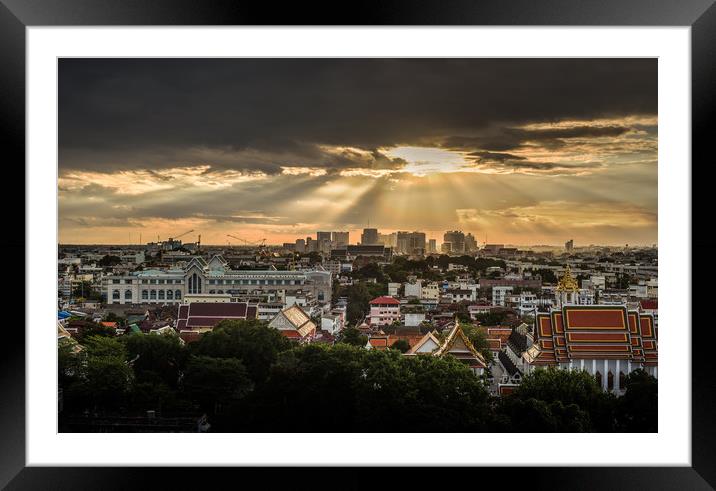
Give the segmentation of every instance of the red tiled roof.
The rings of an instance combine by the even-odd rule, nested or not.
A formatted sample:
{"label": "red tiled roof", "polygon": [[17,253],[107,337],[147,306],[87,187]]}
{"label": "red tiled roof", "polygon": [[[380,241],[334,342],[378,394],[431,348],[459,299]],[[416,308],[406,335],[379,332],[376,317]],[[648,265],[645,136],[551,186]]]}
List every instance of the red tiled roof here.
{"label": "red tiled roof", "polygon": [[382,296],[374,299],[370,301],[370,305],[377,304],[382,304],[399,305],[400,303],[398,300],[392,297],[386,296]]}
{"label": "red tiled roof", "polygon": [[658,301],[656,300],[642,300],[641,299],[640,304],[641,309],[650,310],[658,310]]}
{"label": "red tiled roof", "polygon": [[500,339],[486,339],[487,342],[490,349],[491,350],[500,350],[502,345],[502,343]]}
{"label": "red tiled roof", "polygon": [[256,318],[257,308],[255,305],[249,305],[244,302],[230,303],[193,303],[186,305],[180,305],[178,311],[177,328],[180,330],[186,328],[213,327],[221,321],[226,319],[235,320],[243,320],[249,318]]}

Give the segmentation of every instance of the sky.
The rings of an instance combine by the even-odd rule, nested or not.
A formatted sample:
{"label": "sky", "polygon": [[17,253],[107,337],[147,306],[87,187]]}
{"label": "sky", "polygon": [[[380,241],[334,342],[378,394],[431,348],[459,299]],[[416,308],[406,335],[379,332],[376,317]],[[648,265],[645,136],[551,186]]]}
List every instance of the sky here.
{"label": "sky", "polygon": [[657,243],[657,59],[99,59],[71,58],[59,60],[59,242],[72,244],[135,243],[162,240],[193,230],[181,239],[193,242],[200,233],[204,244],[240,243],[226,234],[249,240],[278,244],[332,230],[350,230],[350,243],[358,243],[361,228],[370,226],[386,233],[398,230],[422,231],[440,243],[445,230],[471,232],[482,242],[522,245],[561,244],[648,245]]}

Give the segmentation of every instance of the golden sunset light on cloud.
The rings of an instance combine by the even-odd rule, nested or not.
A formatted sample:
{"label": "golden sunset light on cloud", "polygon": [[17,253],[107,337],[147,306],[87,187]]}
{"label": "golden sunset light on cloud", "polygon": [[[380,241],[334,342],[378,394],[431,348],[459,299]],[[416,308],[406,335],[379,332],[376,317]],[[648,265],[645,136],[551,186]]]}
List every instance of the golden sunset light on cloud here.
{"label": "golden sunset light on cloud", "polygon": [[[193,228],[206,244],[227,244],[227,234],[275,244],[312,236],[319,230],[349,230],[351,243],[358,242],[361,228],[371,226],[384,232],[420,230],[439,242],[445,230],[459,229],[494,242],[518,245],[561,244],[570,238],[581,244],[651,244],[657,241],[657,160],[656,63],[648,60],[468,60],[435,60],[350,61],[307,60],[302,64],[243,60],[151,62],[131,60],[63,61],[60,72],[59,234],[61,243],[136,243],[168,238]],[[196,91],[196,75],[210,65],[214,78]],[[124,106],[138,108],[131,125],[122,122]],[[117,90],[106,93],[109,80]],[[75,89],[81,75],[83,91]]]}

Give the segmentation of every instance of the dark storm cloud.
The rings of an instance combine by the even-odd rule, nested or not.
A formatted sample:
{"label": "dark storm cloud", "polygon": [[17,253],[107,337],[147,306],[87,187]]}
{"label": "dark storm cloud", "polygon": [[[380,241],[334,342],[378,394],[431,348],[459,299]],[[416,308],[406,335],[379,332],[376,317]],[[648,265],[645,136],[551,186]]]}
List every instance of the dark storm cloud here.
{"label": "dark storm cloud", "polygon": [[501,128],[495,131],[487,131],[488,135],[474,137],[456,136],[447,137],[442,143],[443,147],[459,150],[472,149],[476,148],[495,152],[513,150],[521,147],[529,143],[536,143],[546,148],[558,148],[565,145],[565,139],[582,138],[616,137],[628,133],[631,129],[630,127],[613,125],[600,126],[584,125],[574,125],[576,126],[538,129],[506,128]]}
{"label": "dark storm cloud", "polygon": [[[548,145],[561,145],[564,138],[616,136],[630,130],[622,127],[581,127],[526,131],[513,128],[527,123],[617,117],[635,114],[657,114],[657,60],[613,59],[423,59],[401,60],[373,59],[95,59],[62,59],[59,63],[59,135],[61,168],[103,171],[138,168],[147,169],[208,163],[216,167],[276,174],[284,167],[399,169],[406,162],[380,154],[378,148],[441,141],[444,147],[499,152],[511,151],[530,139]],[[365,153],[327,151],[323,146],[352,147]]]}

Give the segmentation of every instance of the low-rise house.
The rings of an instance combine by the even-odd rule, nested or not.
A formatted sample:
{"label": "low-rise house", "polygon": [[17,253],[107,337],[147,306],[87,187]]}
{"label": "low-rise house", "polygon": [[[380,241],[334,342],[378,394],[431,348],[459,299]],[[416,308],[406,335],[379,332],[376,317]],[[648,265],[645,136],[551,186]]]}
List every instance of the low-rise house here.
{"label": "low-rise house", "polygon": [[329,333],[333,335],[341,329],[341,317],[337,315],[329,314],[321,316],[321,330]]}

